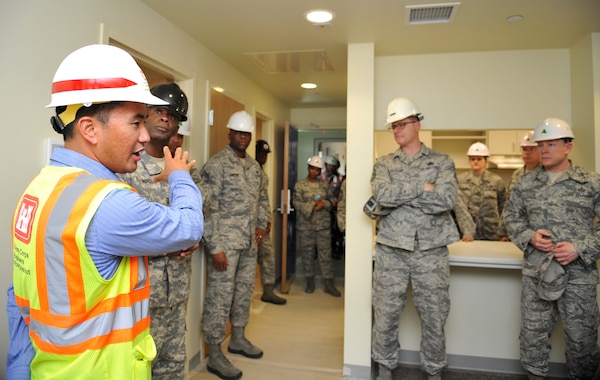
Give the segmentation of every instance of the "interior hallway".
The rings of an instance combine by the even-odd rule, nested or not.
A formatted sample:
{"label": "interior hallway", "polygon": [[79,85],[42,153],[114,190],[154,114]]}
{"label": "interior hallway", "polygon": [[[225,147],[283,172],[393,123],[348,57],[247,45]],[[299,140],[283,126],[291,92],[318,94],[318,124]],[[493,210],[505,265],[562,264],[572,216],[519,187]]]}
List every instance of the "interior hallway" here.
{"label": "interior hallway", "polygon": [[[223,351],[234,366],[242,371],[244,380],[282,379],[289,380],[342,380],[343,353],[344,291],[343,280],[336,278],[335,285],[342,294],[339,299],[323,292],[323,281],[317,276],[315,293],[309,294],[304,293],[304,278],[296,277],[288,294],[282,296],[287,299],[287,304],[282,306],[262,302],[260,298],[262,289],[260,285],[255,288],[249,324],[246,329],[246,335],[250,341],[264,351],[264,356],[260,359],[249,359],[242,356],[228,353],[227,348],[228,338],[223,344]],[[205,364],[189,373],[185,380],[218,380],[217,376],[208,372]]]}

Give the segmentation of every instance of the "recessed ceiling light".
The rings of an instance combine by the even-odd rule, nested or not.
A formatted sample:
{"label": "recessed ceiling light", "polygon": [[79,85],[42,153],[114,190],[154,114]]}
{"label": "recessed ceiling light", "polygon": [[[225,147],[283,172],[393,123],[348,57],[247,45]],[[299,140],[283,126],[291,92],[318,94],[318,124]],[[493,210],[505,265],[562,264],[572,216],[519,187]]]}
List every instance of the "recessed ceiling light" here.
{"label": "recessed ceiling light", "polygon": [[521,21],[524,17],[521,15],[514,15],[507,17],[507,21],[510,22],[517,22]]}
{"label": "recessed ceiling light", "polygon": [[316,24],[322,24],[329,23],[332,19],[333,21],[334,16],[333,12],[327,10],[321,9],[317,9],[315,10],[311,10],[305,13],[305,18],[310,22]]}
{"label": "recessed ceiling light", "polygon": [[313,83],[302,83],[301,86],[302,88],[309,89],[313,89],[317,87],[317,85]]}

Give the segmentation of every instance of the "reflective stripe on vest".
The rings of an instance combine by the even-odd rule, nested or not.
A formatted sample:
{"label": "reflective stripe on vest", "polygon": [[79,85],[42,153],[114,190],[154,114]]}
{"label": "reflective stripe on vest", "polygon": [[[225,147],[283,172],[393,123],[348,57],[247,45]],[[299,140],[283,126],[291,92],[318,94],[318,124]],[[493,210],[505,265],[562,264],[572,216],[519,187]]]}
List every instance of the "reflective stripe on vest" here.
{"label": "reflective stripe on vest", "polygon": [[[25,239],[28,233],[16,234],[13,238],[13,249],[16,257],[18,252],[22,252],[22,268],[15,269],[15,296],[23,315],[29,315],[30,332],[36,346],[43,352],[67,355],[77,355],[91,349],[101,349],[112,343],[133,342],[149,328],[149,278],[147,270],[147,258],[123,257],[116,272],[110,280],[104,280],[98,272],[85,246],[85,235],[92,218],[100,204],[112,190],[133,188],[121,182],[103,180],[74,168],[60,168],[47,166],[30,186],[22,199],[13,219],[13,232],[23,216],[22,207],[24,198],[39,199],[39,204],[33,215],[32,233]],[[48,182],[54,186],[48,188]]]}

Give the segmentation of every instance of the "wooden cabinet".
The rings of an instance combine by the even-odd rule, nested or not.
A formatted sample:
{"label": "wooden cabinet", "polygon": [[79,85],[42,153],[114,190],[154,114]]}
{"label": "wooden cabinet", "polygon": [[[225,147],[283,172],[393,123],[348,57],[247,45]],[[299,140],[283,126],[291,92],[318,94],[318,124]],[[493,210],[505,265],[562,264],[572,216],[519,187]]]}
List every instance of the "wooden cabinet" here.
{"label": "wooden cabinet", "polygon": [[529,130],[489,130],[487,139],[488,143],[488,147],[491,155],[521,155],[520,146],[521,139]]}
{"label": "wooden cabinet", "polygon": [[448,154],[454,161],[456,169],[470,169],[467,153],[468,150],[471,145],[476,142],[480,142],[487,144],[487,138],[486,131],[482,130],[436,130],[432,132],[432,149]]}

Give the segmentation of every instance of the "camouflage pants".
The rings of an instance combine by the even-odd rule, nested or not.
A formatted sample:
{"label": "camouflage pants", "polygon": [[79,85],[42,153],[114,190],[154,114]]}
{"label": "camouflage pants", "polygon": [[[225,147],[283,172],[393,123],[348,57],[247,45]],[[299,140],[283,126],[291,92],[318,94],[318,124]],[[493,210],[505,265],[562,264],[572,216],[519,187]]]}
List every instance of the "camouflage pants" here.
{"label": "camouflage pants", "polygon": [[591,379],[600,361],[600,352],[597,344],[598,328],[600,319],[598,307],[596,300],[596,285],[586,285],[568,284],[564,293],[557,301],[546,301],[539,298],[536,291],[537,282],[535,278],[523,276],[522,281],[521,313],[520,352],[521,363],[526,370],[539,376],[547,376],[549,371],[550,335],[559,316],[562,321],[565,333],[566,349],[565,355],[570,379]]}
{"label": "camouflage pants", "polygon": [[305,277],[315,277],[315,247],[317,250],[319,263],[321,270],[322,279],[334,279],[334,274],[332,258],[331,235],[330,229],[323,229],[318,231],[308,230],[298,230],[297,239],[298,237],[299,250],[302,256],[303,269]]}
{"label": "camouflage pants", "polygon": [[261,280],[262,284],[274,285],[275,281],[275,255],[270,234],[266,234],[259,245],[258,250],[258,262],[260,270],[261,276]]}
{"label": "camouflage pants", "polygon": [[223,343],[225,337],[227,320],[230,319],[233,327],[245,327],[248,322],[256,271],[257,255],[256,248],[252,249],[234,250],[227,251],[228,268],[224,271],[217,271],[212,264],[212,260],[208,258],[208,282],[206,296],[204,302],[201,329],[207,343],[211,345]]}
{"label": "camouflage pants", "polygon": [[184,378],[184,374],[186,354],[185,338],[186,334],[186,322],[187,300],[172,307],[165,307],[151,308],[150,311],[151,324],[150,331],[156,345],[157,350],[157,354],[152,364],[152,378],[168,380]]}
{"label": "camouflage pants", "polygon": [[450,310],[448,251],[447,247],[436,248],[420,252],[417,246],[415,251],[408,251],[383,245],[377,244],[376,249],[372,296],[374,319],[372,347],[372,357],[374,361],[392,369],[398,366],[400,353],[399,332],[400,315],[407,301],[408,283],[412,284],[413,300],[421,321],[422,331],[420,352],[422,369],[429,374],[437,374],[447,366],[444,326]]}

